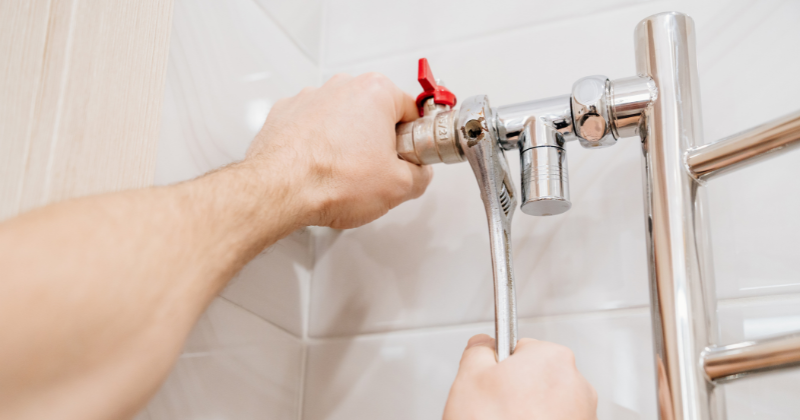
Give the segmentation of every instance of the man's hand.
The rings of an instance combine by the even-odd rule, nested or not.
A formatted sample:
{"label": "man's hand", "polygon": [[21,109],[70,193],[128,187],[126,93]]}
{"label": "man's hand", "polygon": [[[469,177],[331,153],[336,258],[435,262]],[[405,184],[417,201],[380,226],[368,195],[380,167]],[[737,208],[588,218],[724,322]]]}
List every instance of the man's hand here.
{"label": "man's hand", "polygon": [[499,364],[495,360],[494,339],[482,333],[471,338],[463,355],[457,376],[449,395],[444,414],[444,420],[596,420],[597,396],[595,390],[577,370],[572,352],[567,348],[556,344],[525,338],[518,341],[514,354]]}
{"label": "man's hand", "polygon": [[397,158],[395,123],[416,118],[415,102],[384,77],[373,74],[358,77],[336,76],[319,89],[306,88],[300,95],[277,102],[244,160],[182,184],[74,199],[38,209],[0,223],[0,322],[3,343],[0,347],[0,419],[111,419],[132,417],[158,388],[179,355],[187,334],[209,303],[242,266],[269,245],[304,225],[325,225],[341,228],[354,227],[372,221],[403,201],[420,196],[430,181],[431,171]]}
{"label": "man's hand", "polygon": [[273,181],[278,177],[288,184],[293,207],[297,209],[300,225],[320,225],[338,228],[352,228],[373,221],[404,201],[419,197],[425,190],[431,179],[432,169],[409,163],[397,158],[395,124],[401,121],[410,121],[417,118],[417,110],[414,100],[398,88],[386,77],[375,72],[355,77],[337,74],[320,88],[307,88],[294,97],[278,101],[271,110],[265,124],[251,146],[245,162],[269,169],[270,174],[263,177]]}

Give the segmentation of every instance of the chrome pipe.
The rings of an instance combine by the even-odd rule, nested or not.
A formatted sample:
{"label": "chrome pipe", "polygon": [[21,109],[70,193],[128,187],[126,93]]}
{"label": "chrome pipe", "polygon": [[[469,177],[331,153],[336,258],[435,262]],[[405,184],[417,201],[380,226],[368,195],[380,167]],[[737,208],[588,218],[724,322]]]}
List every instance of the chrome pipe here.
{"label": "chrome pipe", "polygon": [[611,130],[615,138],[641,137],[640,133],[641,127],[644,122],[643,113],[658,96],[657,88],[654,81],[648,77],[635,76],[627,78],[614,80],[610,82],[610,98]]}
{"label": "chrome pipe", "polygon": [[800,332],[787,335],[717,347],[713,346],[708,348],[703,352],[701,361],[704,370],[710,381],[728,381],[753,374],[772,371],[800,365]]}
{"label": "chrome pipe", "polygon": [[496,118],[495,125],[501,146],[506,150],[511,150],[519,148],[526,150],[531,147],[521,144],[524,130],[533,120],[540,119],[557,130],[565,141],[575,139],[573,132],[573,124],[571,110],[571,95],[554,97],[498,107],[495,112]]}
{"label": "chrome pipe", "polygon": [[710,250],[703,226],[702,198],[698,183],[684,167],[685,152],[702,143],[701,111],[695,54],[695,31],[692,19],[683,14],[671,12],[648,17],[637,25],[635,32],[637,73],[651,78],[658,87],[658,94],[652,105],[644,111],[643,148],[645,179],[646,232],[647,236],[656,373],[660,418],[672,420],[709,420],[725,416],[721,391],[708,382],[698,363],[701,352],[715,341],[715,303],[714,282],[710,267]]}
{"label": "chrome pipe", "polygon": [[565,137],[571,137],[573,126],[569,95],[497,108],[495,125],[500,143],[504,148],[518,148],[520,152],[521,190],[521,198],[520,209],[527,214],[537,216],[557,215],[565,212],[571,208],[569,193],[567,160],[564,148]]}
{"label": "chrome pipe", "polygon": [[780,152],[791,150],[800,145],[800,111],[798,111],[713,143],[692,149],[687,153],[686,164],[693,176],[698,179],[706,180],[714,176],[746,166],[763,158],[775,156]]}

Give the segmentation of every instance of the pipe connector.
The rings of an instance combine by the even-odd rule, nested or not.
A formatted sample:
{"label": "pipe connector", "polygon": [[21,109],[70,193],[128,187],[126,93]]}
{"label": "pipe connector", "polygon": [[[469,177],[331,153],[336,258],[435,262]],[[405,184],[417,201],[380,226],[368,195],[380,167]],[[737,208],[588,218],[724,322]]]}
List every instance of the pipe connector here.
{"label": "pipe connector", "polygon": [[615,145],[617,140],[612,133],[612,118],[609,103],[611,83],[607,77],[597,75],[582,78],[573,85],[571,99],[571,109],[574,126],[574,132],[582,146],[586,148],[600,148]]}

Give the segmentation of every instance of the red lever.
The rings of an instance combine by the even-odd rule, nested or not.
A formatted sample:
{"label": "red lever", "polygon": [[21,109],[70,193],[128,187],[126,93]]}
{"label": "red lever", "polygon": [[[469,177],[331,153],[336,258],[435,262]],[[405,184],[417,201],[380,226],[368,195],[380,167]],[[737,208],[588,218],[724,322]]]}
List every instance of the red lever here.
{"label": "red lever", "polygon": [[432,97],[435,104],[448,105],[452,108],[457,102],[456,96],[444,86],[438,86],[426,58],[419,59],[418,80],[424,91],[417,97],[416,102],[420,116],[423,116],[423,106],[425,100]]}

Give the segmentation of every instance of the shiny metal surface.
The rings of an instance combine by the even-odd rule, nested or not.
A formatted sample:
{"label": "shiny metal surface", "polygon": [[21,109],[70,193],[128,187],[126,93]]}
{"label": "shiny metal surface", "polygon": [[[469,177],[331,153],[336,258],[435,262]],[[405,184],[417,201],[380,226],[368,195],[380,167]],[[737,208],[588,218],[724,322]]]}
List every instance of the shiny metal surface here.
{"label": "shiny metal surface", "polygon": [[403,123],[396,125],[396,144],[398,155],[405,160],[420,165],[426,165],[438,163],[462,163],[465,159],[458,143],[454,124],[455,112],[445,105],[437,105],[430,99],[423,104],[424,116],[412,122]]}
{"label": "shiny metal surface", "polygon": [[571,208],[571,203],[569,199],[569,188],[566,159],[566,151],[560,147],[537,147],[521,152],[521,165],[522,169],[521,180],[523,203],[520,208],[524,213],[535,216],[547,216],[560,214],[565,212]]}
{"label": "shiny metal surface", "polygon": [[495,306],[495,336],[498,361],[502,361],[513,353],[517,339],[517,322],[511,242],[511,223],[517,200],[508,166],[494,130],[491,126],[494,119],[493,113],[486,96],[475,96],[467,99],[461,104],[456,123],[460,145],[472,168],[479,186],[487,217],[489,228],[494,282]]}
{"label": "shiny metal surface", "polygon": [[641,126],[645,121],[643,117],[646,109],[654,102],[658,95],[657,87],[654,81],[648,77],[635,76],[611,81],[609,91],[610,97],[609,102],[611,117],[611,130],[615,138],[640,137]]}
{"label": "shiny metal surface", "polygon": [[697,182],[683,166],[686,151],[702,143],[702,131],[695,51],[695,33],[693,21],[688,16],[678,13],[661,13],[647,18],[638,24],[635,33],[637,73],[652,78],[658,87],[658,95],[652,106],[645,110],[646,130],[642,131],[646,187],[645,198],[654,344],[660,418],[666,420],[704,420],[725,418],[722,392],[707,381],[698,361],[702,351],[716,340],[715,304],[714,281],[711,269],[709,243],[703,225],[702,193]]}
{"label": "shiny metal surface", "polygon": [[560,133],[565,142],[575,139],[573,132],[573,124],[570,105],[570,95],[555,97],[499,107],[495,112],[496,116],[495,125],[501,146],[506,150],[510,150],[519,148],[526,149],[533,146],[520,144],[525,127],[534,119],[540,119],[545,124],[551,126]]}
{"label": "shiny metal surface", "polygon": [[609,107],[610,91],[610,82],[607,77],[597,75],[581,78],[573,85],[571,99],[571,109],[574,126],[574,132],[582,146],[586,148],[595,148],[612,146],[617,142],[611,131],[611,111]]}
{"label": "shiny metal surface", "polygon": [[495,123],[501,144],[505,147],[516,147],[520,149],[521,192],[522,190],[521,209],[526,214],[537,216],[557,215],[571,209],[568,180],[568,171],[564,146],[566,139],[574,139],[570,105],[570,95],[563,96],[498,108]]}
{"label": "shiny metal surface", "polygon": [[767,372],[790,367],[800,366],[800,332],[755,341],[751,341],[724,346],[713,346],[708,348],[703,352],[701,361],[704,370],[709,379],[719,382],[728,381],[757,373]]}
{"label": "shiny metal surface", "polygon": [[737,169],[758,161],[762,158],[775,156],[780,152],[791,150],[800,145],[800,110],[719,141],[692,149],[687,153],[686,164],[693,175],[698,179],[706,180],[716,175]]}

